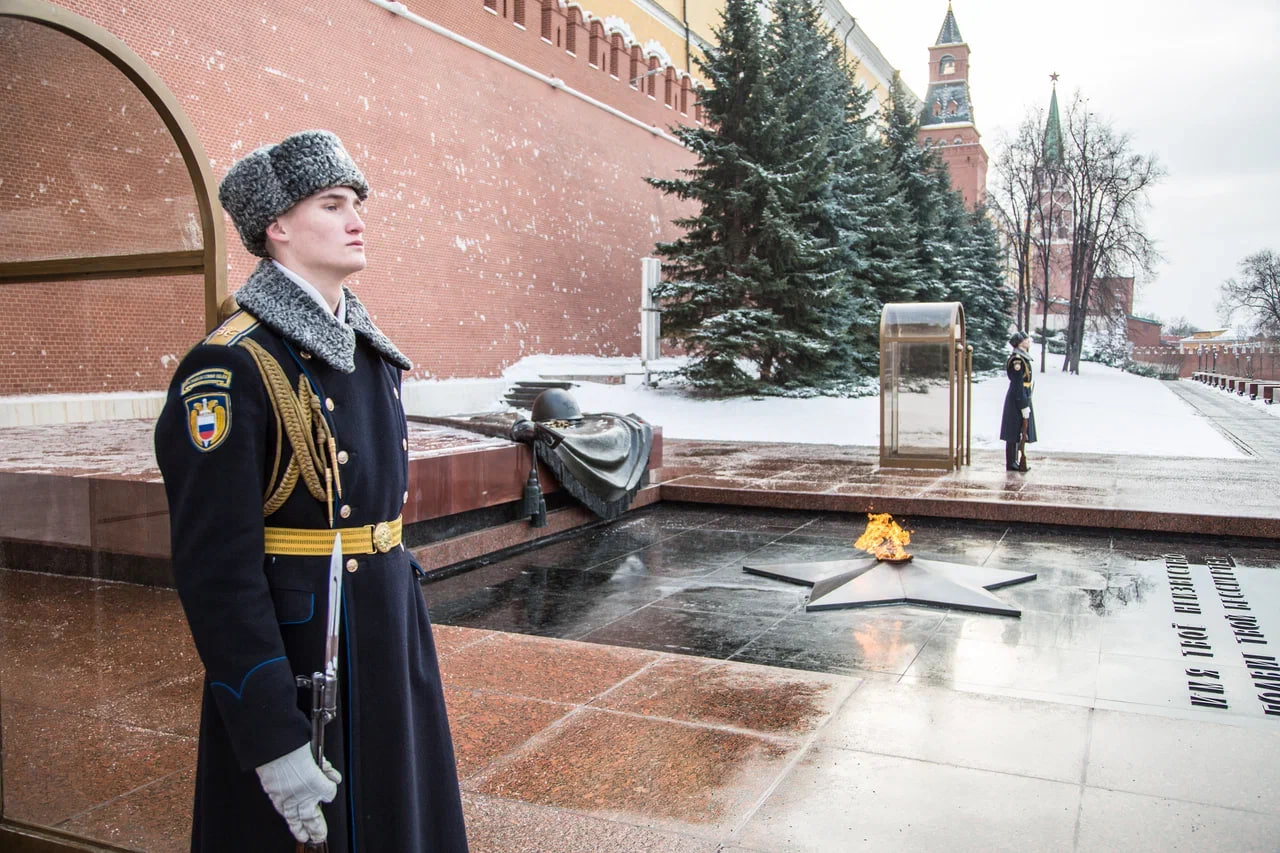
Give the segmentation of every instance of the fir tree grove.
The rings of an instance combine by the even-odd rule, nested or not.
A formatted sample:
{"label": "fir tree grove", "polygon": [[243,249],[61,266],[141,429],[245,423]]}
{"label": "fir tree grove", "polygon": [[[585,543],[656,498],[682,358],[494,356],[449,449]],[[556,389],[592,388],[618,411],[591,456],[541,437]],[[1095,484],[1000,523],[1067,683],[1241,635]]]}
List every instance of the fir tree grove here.
{"label": "fir tree grove", "polygon": [[969,215],[936,155],[918,144],[918,120],[897,80],[881,117],[868,116],[869,93],[857,83],[811,0],[773,0],[767,26],[753,0],[727,0],[715,36],[717,45],[699,65],[710,85],[700,98],[705,124],[671,129],[699,160],[677,178],[647,179],[659,190],[698,204],[697,213],[675,221],[684,231],[678,239],[656,246],[665,274],[653,293],[662,306],[663,336],[681,345],[689,359],[683,373],[692,386],[717,394],[835,392],[879,372],[879,316],[885,302],[963,302],[977,368],[999,364],[1010,319],[1010,303],[994,229],[983,214]]}

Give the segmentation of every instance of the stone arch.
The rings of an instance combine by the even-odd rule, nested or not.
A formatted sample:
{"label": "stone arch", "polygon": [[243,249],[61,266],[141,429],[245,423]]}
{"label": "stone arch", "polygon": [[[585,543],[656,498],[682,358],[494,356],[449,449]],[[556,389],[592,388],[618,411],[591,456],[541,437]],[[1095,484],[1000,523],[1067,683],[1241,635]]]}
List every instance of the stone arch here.
{"label": "stone arch", "polygon": [[222,211],[216,195],[217,184],[193,124],[182,109],[176,96],[150,67],[122,41],[94,22],[41,0],[0,0],[0,22],[7,19],[40,26],[69,37],[94,51],[122,74],[148,102],[167,130],[181,157],[192,185],[202,248],[173,251],[143,251],[123,255],[67,257],[54,260],[0,261],[0,284],[41,281],[63,281],[90,278],[132,278],[162,275],[201,275],[204,280],[204,311],[206,328],[211,329],[217,324],[219,307],[226,296],[226,261]]}

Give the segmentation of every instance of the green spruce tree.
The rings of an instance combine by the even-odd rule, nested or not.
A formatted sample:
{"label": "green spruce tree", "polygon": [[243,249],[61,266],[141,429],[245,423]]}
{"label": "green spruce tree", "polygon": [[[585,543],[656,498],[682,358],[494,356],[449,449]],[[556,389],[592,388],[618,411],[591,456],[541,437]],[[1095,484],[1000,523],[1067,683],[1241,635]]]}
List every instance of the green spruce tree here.
{"label": "green spruce tree", "polygon": [[763,270],[754,253],[753,225],[762,206],[761,171],[753,160],[763,117],[758,109],[764,100],[762,23],[749,0],[729,0],[722,14],[721,26],[715,32],[717,45],[699,65],[711,85],[699,95],[705,126],[677,125],[672,132],[699,157],[696,167],[682,171],[683,179],[647,179],[661,191],[698,203],[698,213],[675,221],[686,231],[675,242],[657,244],[657,253],[666,258],[664,279],[654,288],[653,297],[663,305],[663,333],[683,346],[691,359],[683,372],[693,385],[724,393],[749,390],[756,380],[739,363],[752,357],[757,327],[768,323],[752,315],[745,304]]}
{"label": "green spruce tree", "polygon": [[907,91],[896,75],[891,87],[885,118],[884,142],[889,166],[908,211],[912,245],[910,260],[913,284],[911,301],[930,302],[942,300],[946,291],[944,276],[948,250],[943,232],[943,223],[938,203],[937,172],[941,166],[935,155],[918,143],[919,123]]}
{"label": "green spruce tree", "polygon": [[843,156],[833,182],[843,198],[844,228],[848,249],[851,277],[844,324],[846,357],[852,377],[869,377],[879,374],[879,323],[883,304],[914,299],[913,229],[909,211],[892,172],[876,114],[868,110],[870,92],[853,81],[852,68],[845,71],[846,123],[836,144]]}
{"label": "green spruce tree", "polygon": [[699,65],[711,85],[700,97],[705,126],[676,126],[672,131],[698,158],[697,164],[674,179],[647,179],[658,189],[697,204],[696,214],[674,221],[685,230],[679,239],[656,247],[664,259],[665,279],[654,288],[654,297],[663,303],[663,334],[683,346],[690,358],[684,372],[692,385],[722,394],[754,391],[761,379],[743,366],[773,358],[780,318],[757,300],[773,288],[772,271],[760,251],[761,244],[785,217],[786,186],[772,168],[773,155],[764,142],[776,133],[764,75],[763,26],[753,0],[727,0],[716,35],[717,45]]}
{"label": "green spruce tree", "polygon": [[974,369],[988,369],[1000,366],[1005,356],[1013,309],[1013,291],[1007,284],[1007,277],[996,229],[989,214],[981,208],[971,215],[971,232],[973,237],[975,282],[973,292],[966,303],[966,311],[973,316],[968,322],[968,339],[974,350]]}
{"label": "green spruce tree", "polygon": [[847,230],[846,199],[835,184],[845,156],[838,143],[846,125],[845,79],[834,37],[822,22],[819,7],[808,0],[773,0],[771,20],[766,30],[766,82],[777,120],[770,125],[777,135],[767,144],[777,157],[771,166],[782,180],[788,193],[786,217],[779,219],[760,248],[774,273],[772,290],[762,298],[781,319],[775,358],[761,371],[781,387],[815,387],[843,378],[847,371],[845,348],[846,318],[852,262]]}

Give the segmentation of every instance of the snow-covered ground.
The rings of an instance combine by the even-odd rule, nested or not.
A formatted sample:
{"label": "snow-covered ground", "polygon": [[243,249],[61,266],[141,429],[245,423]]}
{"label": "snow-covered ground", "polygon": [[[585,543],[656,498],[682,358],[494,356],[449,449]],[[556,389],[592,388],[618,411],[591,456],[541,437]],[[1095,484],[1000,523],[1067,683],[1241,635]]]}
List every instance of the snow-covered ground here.
{"label": "snow-covered ground", "polygon": [[[1082,363],[1079,376],[1061,373],[1061,356],[1049,355],[1048,372],[1036,374],[1035,407],[1039,441],[1035,450],[1240,459],[1241,454],[1205,418],[1158,380],[1141,377],[1093,363]],[[572,392],[584,411],[633,412],[662,427],[666,436],[676,438],[869,445],[879,446],[879,398],[781,398],[709,400],[691,398],[672,387],[647,388],[633,375],[631,384],[615,386],[582,381]],[[573,376],[639,374],[639,359],[541,355],[525,358],[504,372],[505,380],[530,380],[545,376]],[[1008,380],[1001,375],[974,382],[973,443],[974,448],[1003,448],[997,434]],[[656,366],[670,369],[679,363],[668,358]]]}

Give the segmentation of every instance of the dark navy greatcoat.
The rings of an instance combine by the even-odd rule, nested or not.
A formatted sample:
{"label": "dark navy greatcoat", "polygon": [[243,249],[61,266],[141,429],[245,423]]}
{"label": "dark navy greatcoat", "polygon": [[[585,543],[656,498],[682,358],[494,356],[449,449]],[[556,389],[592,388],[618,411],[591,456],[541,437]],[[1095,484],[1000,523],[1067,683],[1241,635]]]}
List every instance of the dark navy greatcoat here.
{"label": "dark navy greatcoat", "polygon": [[[243,309],[185,357],[174,378],[154,438],[169,501],[174,573],[179,594],[205,671],[192,841],[193,851],[293,851],[295,842],[262,788],[254,768],[309,742],[309,696],[295,687],[294,676],[323,669],[329,557],[266,556],[263,526],[329,529],[326,504],[313,498],[301,480],[281,508],[264,521],[263,504],[278,451],[282,473],[291,453],[287,438],[278,448],[275,414],[256,365],[242,341],[255,340],[282,366],[295,392],[304,366],[327,405],[339,452],[342,496],[334,500],[336,526],[358,526],[396,519],[407,499],[407,423],[399,400],[400,372],[409,363],[379,331],[347,290],[347,329],[265,260],[236,297]],[[326,755],[343,776],[335,802],[323,806],[332,853],[419,851],[450,853],[467,849],[455,763],[430,623],[418,579],[402,545],[387,553],[344,556],[339,717],[326,728]]]}
{"label": "dark navy greatcoat", "polygon": [[1022,418],[1021,410],[1026,407],[1031,409],[1028,421],[1028,444],[1036,441],[1035,415],[1032,400],[1034,381],[1033,367],[1028,355],[1020,350],[1015,350],[1008,358],[1006,368],[1009,384],[1005,399],[1000,434],[1001,441],[1010,442],[1017,442],[1021,440]]}

